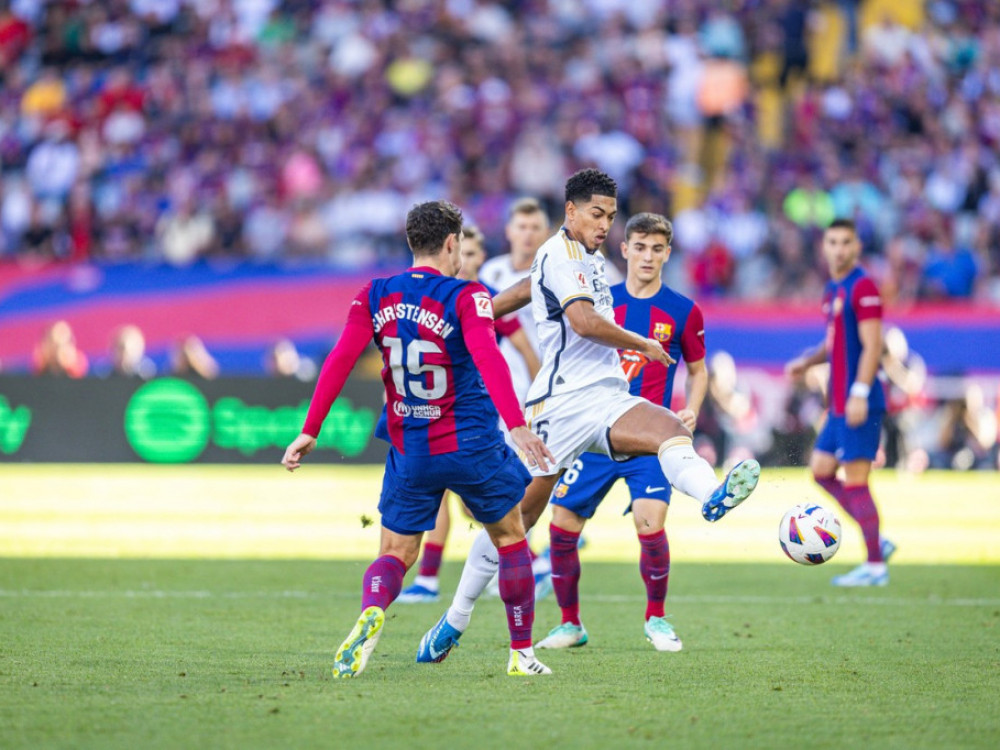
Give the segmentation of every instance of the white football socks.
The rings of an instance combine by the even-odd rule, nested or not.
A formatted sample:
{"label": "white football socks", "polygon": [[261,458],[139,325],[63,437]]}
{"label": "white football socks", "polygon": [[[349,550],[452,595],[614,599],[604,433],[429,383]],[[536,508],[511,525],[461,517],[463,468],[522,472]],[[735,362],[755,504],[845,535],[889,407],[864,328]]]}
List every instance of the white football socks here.
{"label": "white football socks", "polygon": [[705,502],[718,486],[719,482],[711,465],[694,451],[691,437],[679,436],[664,441],[660,446],[658,452],[658,460],[664,475],[673,487],[701,502]]}
{"label": "white football socks", "polygon": [[473,540],[453,601],[446,614],[446,620],[453,627],[462,632],[467,628],[476,602],[499,568],[499,555],[488,534],[484,528]]}

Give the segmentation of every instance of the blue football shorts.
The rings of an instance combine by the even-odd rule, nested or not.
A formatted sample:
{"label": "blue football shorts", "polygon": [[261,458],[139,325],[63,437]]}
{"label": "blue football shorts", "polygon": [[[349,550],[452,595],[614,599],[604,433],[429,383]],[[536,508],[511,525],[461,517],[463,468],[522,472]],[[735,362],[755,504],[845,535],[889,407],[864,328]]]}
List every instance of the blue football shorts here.
{"label": "blue football shorts", "polygon": [[459,495],[475,519],[482,523],[493,523],[502,519],[522,498],[531,476],[514,452],[503,442],[474,452],[466,450],[430,456],[406,456],[391,446],[387,458],[379,507],[383,526],[399,534],[410,535],[433,529],[443,493],[447,489]]}
{"label": "blue football shorts", "polygon": [[814,449],[826,453],[832,454],[839,462],[844,463],[859,460],[874,460],[878,449],[881,431],[882,411],[869,415],[865,423],[857,427],[849,427],[844,416],[828,415],[826,423],[817,437]]}
{"label": "blue football shorts", "polygon": [[552,504],[567,508],[583,518],[591,518],[615,482],[620,478],[625,479],[630,493],[631,500],[625,511],[626,515],[631,509],[631,505],[636,499],[645,498],[661,500],[669,505],[671,494],[671,486],[664,476],[656,456],[640,456],[621,461],[616,461],[602,454],[586,453],[575,460],[571,468],[564,473],[555,486],[551,500]]}

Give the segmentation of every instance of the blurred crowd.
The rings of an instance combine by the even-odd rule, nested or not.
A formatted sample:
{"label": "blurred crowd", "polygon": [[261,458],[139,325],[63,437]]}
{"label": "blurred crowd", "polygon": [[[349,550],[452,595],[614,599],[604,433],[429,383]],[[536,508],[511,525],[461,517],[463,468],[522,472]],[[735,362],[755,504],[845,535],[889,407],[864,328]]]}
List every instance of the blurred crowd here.
{"label": "blurred crowd", "polygon": [[[1000,379],[953,376],[929,377],[924,359],[910,348],[904,332],[892,325],[885,330],[881,377],[888,401],[876,465],[919,474],[926,469],[995,470],[1000,467]],[[738,369],[731,355],[721,350],[709,354],[709,389],[699,417],[695,439],[696,450],[714,465],[730,467],[744,458],[757,457],[763,465],[805,465],[826,416],[828,364],[811,367],[802,379],[789,384],[779,378],[750,370]]]}
{"label": "blurred crowd", "polygon": [[840,0],[836,2],[777,0],[511,0],[0,0],[0,257],[22,262],[143,260],[184,266],[205,257],[290,262],[306,258],[348,267],[395,265],[407,259],[401,224],[410,205],[425,198],[450,197],[485,230],[490,252],[499,252],[506,209],[520,195],[536,196],[558,220],[563,180],[578,167],[596,164],[620,181],[622,213],[653,209],[674,218],[679,272],[670,282],[698,296],[816,299],[825,274],[814,250],[817,229],[839,215],[858,221],[870,265],[891,303],[930,298],[1000,298],[1000,3],[983,0]]}

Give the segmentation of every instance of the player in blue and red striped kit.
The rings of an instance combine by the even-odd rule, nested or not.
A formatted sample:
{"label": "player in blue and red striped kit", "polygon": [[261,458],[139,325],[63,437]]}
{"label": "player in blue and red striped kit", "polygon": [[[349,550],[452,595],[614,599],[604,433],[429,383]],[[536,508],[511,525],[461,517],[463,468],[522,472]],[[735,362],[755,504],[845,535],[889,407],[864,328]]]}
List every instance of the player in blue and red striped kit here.
{"label": "player in blue and red striped kit", "polygon": [[335,655],[334,677],[352,677],[362,672],[380,636],[387,606],[399,595],[406,570],[416,561],[422,533],[433,528],[443,493],[447,488],[461,495],[476,519],[483,523],[499,551],[501,597],[506,605],[511,641],[508,675],[550,674],[550,670],[535,659],[530,640],[534,611],[534,579],[518,503],[531,477],[515,453],[505,443],[497,425],[501,415],[515,444],[530,465],[545,466],[551,455],[540,439],[526,428],[505,362],[497,347],[491,295],[481,284],[453,278],[460,266],[462,214],[454,205],[441,201],[416,205],[407,216],[406,233],[415,266],[393,277],[373,280],[353,299],[344,333],[322,368],[302,432],[287,448],[282,462],[291,472],[314,447],[322,424],[358,357],[372,339],[383,355],[388,438],[391,442],[379,505],[382,521],[380,554],[364,575],[361,617]]}
{"label": "player in blue and red striped kit", "polygon": [[[637,456],[620,462],[595,452],[582,454],[556,484],[551,501],[553,516],[550,528],[550,551],[556,597],[563,620],[538,644],[538,648],[565,648],[585,645],[589,638],[580,618],[578,593],[580,574],[578,544],[583,528],[618,479],[625,479],[632,499],[625,513],[632,512],[640,547],[640,571],[647,593],[644,633],[658,651],[680,651],[682,644],[664,614],[671,555],[664,526],[672,491],[655,456]],[[695,302],[665,286],[660,279],[663,266],[670,256],[673,229],[669,221],[659,214],[643,213],[632,217],[626,225],[622,253],[627,263],[626,281],[611,288],[616,322],[625,329],[658,341],[671,356],[673,365],[649,360],[635,349],[621,352],[622,365],[630,384],[630,392],[670,409],[677,362],[683,357],[688,371],[685,408],[677,415],[692,432],[708,387],[702,312]]]}
{"label": "player in blue and red striped kit", "polygon": [[[826,317],[826,337],[815,350],[788,363],[785,371],[792,377],[801,377],[808,368],[828,361],[830,365],[827,420],[815,443],[810,465],[815,481],[839,502],[844,509],[861,527],[867,551],[867,562],[848,573],[834,578],[832,583],[839,586],[879,586],[888,584],[887,560],[896,547],[880,535],[880,519],[869,488],[869,477],[879,444],[881,422],[886,406],[884,390],[877,376],[883,348],[882,323],[882,302],[877,286],[858,264],[861,247],[853,221],[838,218],[824,231],[822,250],[828,264],[831,278],[824,293],[823,310]],[[843,466],[845,477],[843,482],[836,475],[839,466]]]}

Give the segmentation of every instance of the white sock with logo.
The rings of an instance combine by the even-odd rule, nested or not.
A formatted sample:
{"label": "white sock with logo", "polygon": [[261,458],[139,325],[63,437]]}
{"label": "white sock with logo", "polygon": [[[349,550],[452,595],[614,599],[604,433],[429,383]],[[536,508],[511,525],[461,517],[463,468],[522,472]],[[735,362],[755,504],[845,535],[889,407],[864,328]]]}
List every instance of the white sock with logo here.
{"label": "white sock with logo", "polygon": [[452,603],[446,615],[447,622],[453,627],[462,632],[467,628],[476,602],[499,568],[499,555],[485,528],[474,538]]}
{"label": "white sock with logo", "polygon": [[658,461],[665,476],[673,487],[701,502],[705,502],[718,486],[719,482],[711,465],[693,450],[692,438],[681,436],[665,440],[660,446],[658,452]]}

